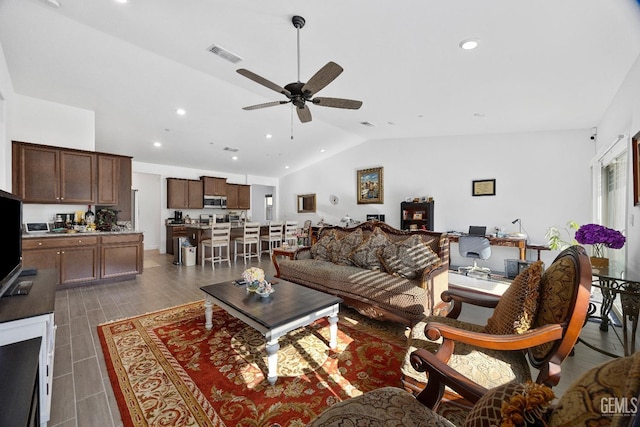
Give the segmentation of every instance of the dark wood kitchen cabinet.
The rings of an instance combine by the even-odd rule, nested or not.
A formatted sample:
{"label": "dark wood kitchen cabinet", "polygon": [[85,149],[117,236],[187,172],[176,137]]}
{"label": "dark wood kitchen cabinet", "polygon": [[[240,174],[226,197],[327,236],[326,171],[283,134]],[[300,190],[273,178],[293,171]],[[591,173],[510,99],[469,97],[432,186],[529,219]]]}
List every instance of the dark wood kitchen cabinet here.
{"label": "dark wood kitchen cabinet", "polygon": [[202,176],[201,179],[203,181],[204,189],[204,196],[227,196],[227,187],[226,178],[220,178],[214,177]]}
{"label": "dark wood kitchen cabinet", "polygon": [[177,178],[167,178],[167,208],[172,209],[202,209],[204,206],[204,194],[203,181],[199,180],[193,180]]}
{"label": "dark wood kitchen cabinet", "polygon": [[12,178],[13,192],[22,198],[25,203],[52,203],[86,204],[93,203],[96,198],[96,175],[97,163],[95,153],[18,142],[14,141],[12,147],[12,160],[13,174]]}
{"label": "dark wood kitchen cabinet", "polygon": [[101,279],[114,279],[138,274],[142,273],[143,267],[143,255],[142,234],[127,234],[119,235],[101,236],[101,268],[100,275]]}
{"label": "dark wood kitchen cabinet", "polygon": [[250,209],[250,185],[236,184],[227,184],[227,209]]}
{"label": "dark wood kitchen cabinet", "polygon": [[56,285],[62,287],[68,287],[80,285],[94,284],[109,281],[130,279],[143,272],[143,233],[132,232],[101,235],[97,233],[93,234],[78,234],[72,237],[64,236],[31,237],[23,238],[22,251],[24,267],[35,267],[39,270],[52,269],[56,270]]}
{"label": "dark wood kitchen cabinet", "polygon": [[[102,174],[99,167],[99,180],[98,178],[99,188],[104,187],[109,192],[115,192],[115,202],[109,203],[103,195],[102,197],[105,201],[97,203],[97,209],[105,207],[118,211],[117,217],[119,221],[130,221],[132,217],[132,158],[127,156],[109,155],[111,156],[102,155],[99,157],[109,157],[115,161],[110,167],[111,171],[117,170],[115,178],[111,180],[113,183],[113,187],[106,184],[102,184]],[[108,167],[110,162],[104,161],[102,173],[109,176]],[[102,198],[99,190],[98,199]]]}
{"label": "dark wood kitchen cabinet", "polygon": [[187,227],[183,225],[166,225],[166,253],[173,255],[174,253],[173,246],[173,242],[174,238],[179,237],[188,237]]}
{"label": "dark wood kitchen cabinet", "polygon": [[98,279],[98,236],[82,236],[76,237],[23,239],[23,267],[35,267],[39,269],[56,269],[58,273],[56,279],[56,285],[62,286],[94,281]]}
{"label": "dark wood kitchen cabinet", "polygon": [[98,185],[97,198],[96,205],[108,205],[112,206],[118,204],[119,198],[119,188],[120,160],[117,156],[104,155],[100,154],[97,158],[98,168],[98,177],[97,181]]}

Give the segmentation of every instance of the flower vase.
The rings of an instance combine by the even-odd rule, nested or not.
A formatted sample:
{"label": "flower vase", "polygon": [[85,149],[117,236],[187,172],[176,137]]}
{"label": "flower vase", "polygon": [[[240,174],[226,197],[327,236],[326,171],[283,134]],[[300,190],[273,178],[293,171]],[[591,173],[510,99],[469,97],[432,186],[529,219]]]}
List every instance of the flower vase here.
{"label": "flower vase", "polygon": [[605,268],[609,266],[609,258],[591,256],[590,259],[592,267],[601,268]]}

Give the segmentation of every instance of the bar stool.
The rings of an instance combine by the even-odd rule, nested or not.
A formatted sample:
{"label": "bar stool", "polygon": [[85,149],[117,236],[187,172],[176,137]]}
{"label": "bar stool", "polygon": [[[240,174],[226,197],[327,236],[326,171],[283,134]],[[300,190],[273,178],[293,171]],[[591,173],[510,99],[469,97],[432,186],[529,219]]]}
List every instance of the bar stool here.
{"label": "bar stool", "polygon": [[260,237],[260,241],[261,249],[263,248],[263,243],[267,243],[268,246],[267,249],[262,249],[260,253],[269,253],[269,255],[273,255],[273,249],[281,246],[283,238],[283,222],[271,222],[268,227],[268,235]]}
{"label": "bar stool", "polygon": [[[248,259],[254,257],[260,260],[260,253],[259,249],[260,241],[260,222],[245,222],[242,236],[236,237],[234,240],[234,264],[237,260],[238,250],[238,243],[242,246],[243,251],[242,254],[245,265]],[[255,245],[255,252],[250,251],[253,245]]]}
{"label": "bar stool", "polygon": [[[211,261],[212,269],[215,269],[214,263],[227,261],[230,268],[230,241],[231,223],[214,223],[211,227],[211,239],[206,239],[201,241],[201,264],[203,268],[206,261]],[[211,257],[207,258],[205,254],[207,246],[211,252]],[[218,255],[215,254],[216,247],[218,250]],[[226,257],[223,257],[223,253],[226,253]],[[222,251],[226,248],[226,252]]]}
{"label": "bar stool", "polygon": [[284,241],[288,243],[293,246],[297,245],[298,236],[297,235],[298,225],[298,221],[285,221],[284,237]]}

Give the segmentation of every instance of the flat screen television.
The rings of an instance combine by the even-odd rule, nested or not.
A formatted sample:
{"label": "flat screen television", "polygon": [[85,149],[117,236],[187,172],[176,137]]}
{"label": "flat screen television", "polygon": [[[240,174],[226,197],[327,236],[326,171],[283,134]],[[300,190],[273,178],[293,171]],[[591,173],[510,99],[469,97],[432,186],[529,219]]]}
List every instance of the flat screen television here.
{"label": "flat screen television", "polygon": [[12,285],[20,275],[22,268],[22,203],[21,199],[10,193],[0,190],[0,211],[3,223],[3,235],[2,242],[4,255],[0,255],[0,297],[10,289]]}

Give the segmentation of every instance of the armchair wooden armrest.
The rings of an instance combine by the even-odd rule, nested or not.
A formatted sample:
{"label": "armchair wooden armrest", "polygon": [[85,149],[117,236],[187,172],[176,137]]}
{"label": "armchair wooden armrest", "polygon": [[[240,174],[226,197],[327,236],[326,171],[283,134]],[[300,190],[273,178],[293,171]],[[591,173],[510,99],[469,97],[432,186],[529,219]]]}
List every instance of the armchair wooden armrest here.
{"label": "armchair wooden armrest", "polygon": [[453,306],[446,317],[457,319],[461,312],[463,303],[466,303],[481,307],[490,308],[496,308],[500,298],[496,296],[481,294],[474,292],[457,289],[449,289],[442,292],[441,296],[441,300],[448,303],[453,301]]}
{"label": "armchair wooden armrest", "polygon": [[411,353],[411,363],[414,369],[418,371],[427,373],[428,381],[426,386],[418,395],[416,399],[433,410],[440,401],[444,393],[445,386],[448,386],[466,399],[473,403],[477,402],[481,396],[487,392],[487,389],[477,384],[450,367],[444,362],[428,351],[424,349],[419,349]]}
{"label": "armchair wooden armrest", "polygon": [[453,346],[446,343],[452,341],[464,343],[482,348],[498,350],[521,350],[557,340],[562,338],[564,331],[564,327],[560,324],[553,324],[529,330],[525,333],[521,334],[499,335],[468,331],[440,323],[436,322],[429,322],[425,327],[425,335],[431,340],[437,340],[441,337],[444,339],[443,346]]}

